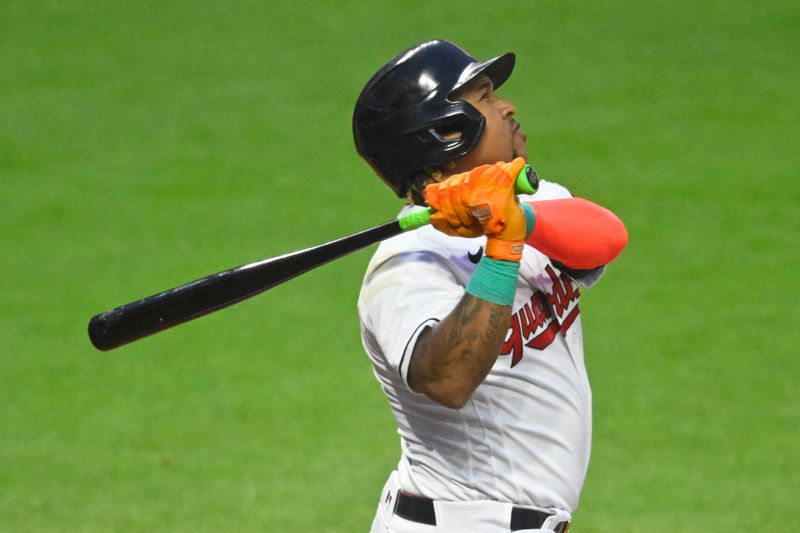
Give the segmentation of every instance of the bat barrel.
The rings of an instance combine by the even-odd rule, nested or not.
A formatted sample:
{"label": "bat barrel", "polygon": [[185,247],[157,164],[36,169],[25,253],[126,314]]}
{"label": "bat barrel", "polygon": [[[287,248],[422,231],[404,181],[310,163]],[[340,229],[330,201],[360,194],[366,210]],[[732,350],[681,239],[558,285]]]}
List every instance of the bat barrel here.
{"label": "bat barrel", "polygon": [[268,289],[275,285],[258,286],[255,279],[248,280],[241,274],[233,276],[237,269],[231,269],[119,307],[94,316],[89,322],[88,331],[91,342],[97,349],[106,351],[189,321]]}
{"label": "bat barrel", "polygon": [[96,315],[89,322],[88,331],[91,342],[99,350],[106,351],[173,327],[231,305],[270,289],[319,266],[359,249],[402,232],[398,221],[392,221],[337,240],[281,256],[260,261],[229,269]]}

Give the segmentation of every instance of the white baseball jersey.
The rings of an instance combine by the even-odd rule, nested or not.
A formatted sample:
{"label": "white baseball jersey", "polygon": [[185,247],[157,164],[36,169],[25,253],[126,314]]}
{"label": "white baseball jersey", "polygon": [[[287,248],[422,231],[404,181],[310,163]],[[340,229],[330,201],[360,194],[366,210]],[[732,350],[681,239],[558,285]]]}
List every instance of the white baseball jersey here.
{"label": "white baseball jersey", "polygon": [[[398,468],[401,488],[436,500],[457,501],[489,500],[575,511],[587,469],[591,442],[591,392],[584,363],[578,286],[541,253],[526,245],[521,263],[511,323],[495,365],[462,409],[450,409],[410,390],[407,375],[412,352],[421,332],[446,317],[460,301],[485,244],[485,237],[470,239],[447,236],[428,226],[396,236],[380,244],[368,267],[358,302],[363,344],[396,419],[403,453]],[[570,194],[559,185],[543,181],[534,196],[520,195],[520,200],[566,198]]]}

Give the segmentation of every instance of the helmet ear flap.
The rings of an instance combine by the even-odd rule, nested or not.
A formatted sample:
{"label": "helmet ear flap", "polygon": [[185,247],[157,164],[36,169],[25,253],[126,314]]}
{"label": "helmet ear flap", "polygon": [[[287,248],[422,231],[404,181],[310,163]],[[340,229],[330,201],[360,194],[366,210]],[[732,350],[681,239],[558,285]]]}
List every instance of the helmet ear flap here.
{"label": "helmet ear flap", "polygon": [[425,133],[418,133],[418,137],[426,144],[431,144],[431,137],[433,141],[443,145],[452,142],[457,142],[462,138],[463,134],[459,129],[429,128],[423,132]]}
{"label": "helmet ear flap", "polygon": [[472,106],[464,102],[456,102],[453,107],[459,112],[446,116],[442,123],[432,125],[419,133],[420,140],[424,142],[436,142],[446,151],[463,145],[482,131],[482,122],[486,119]]}
{"label": "helmet ear flap", "polygon": [[481,137],[485,124],[485,117],[471,105],[461,100],[451,105],[450,112],[440,121],[431,125],[432,127],[428,129],[428,133],[436,142],[436,164],[441,163],[438,159],[445,158],[449,160],[462,156],[472,150]]}
{"label": "helmet ear flap", "polygon": [[455,105],[459,108],[460,112],[464,115],[465,119],[462,124],[461,137],[462,144],[458,147],[466,153],[471,151],[479,141],[484,129],[486,120],[484,116],[474,107],[468,103],[463,101],[459,101]]}

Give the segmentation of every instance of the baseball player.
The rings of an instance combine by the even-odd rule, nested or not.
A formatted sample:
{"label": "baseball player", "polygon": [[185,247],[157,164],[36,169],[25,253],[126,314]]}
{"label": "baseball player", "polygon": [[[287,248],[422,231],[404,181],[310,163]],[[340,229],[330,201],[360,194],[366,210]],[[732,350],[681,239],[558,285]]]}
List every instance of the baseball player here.
{"label": "baseball player", "polygon": [[369,264],[358,301],[363,343],[398,425],[402,451],[398,466],[384,485],[371,533],[429,532],[450,533],[567,530],[585,477],[591,445],[591,393],[584,363],[579,301],[581,288],[594,284],[627,243],[627,232],[617,216],[589,201],[572,197],[564,187],[542,179],[534,195],[515,195],[514,180],[527,160],[526,137],[515,118],[515,108],[495,92],[511,74],[516,57],[511,52],[480,62],[452,43],[435,40],[412,47],[392,59],[369,80],[356,102],[353,123],[356,149],[393,191],[410,202],[401,215],[428,203],[434,210],[432,224],[382,242]]}

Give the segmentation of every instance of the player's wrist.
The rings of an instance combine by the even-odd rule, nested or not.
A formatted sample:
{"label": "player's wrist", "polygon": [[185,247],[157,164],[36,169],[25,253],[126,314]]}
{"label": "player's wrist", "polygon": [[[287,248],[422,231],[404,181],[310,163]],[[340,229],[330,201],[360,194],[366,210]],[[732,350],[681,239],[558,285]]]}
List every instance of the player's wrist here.
{"label": "player's wrist", "polygon": [[509,199],[509,204],[505,209],[501,230],[495,233],[487,230],[487,237],[494,238],[514,244],[507,244],[497,243],[494,247],[497,251],[497,255],[489,255],[498,259],[520,261],[522,249],[516,244],[526,240],[535,227],[536,217],[533,207],[527,204],[520,204],[515,197]]}
{"label": "player's wrist", "polygon": [[485,254],[490,259],[519,263],[521,260],[524,247],[524,240],[506,240],[499,236],[488,236],[486,245]]}
{"label": "player's wrist", "polygon": [[494,259],[519,262],[521,260],[525,241],[535,227],[536,217],[533,207],[527,204],[518,204],[515,199],[515,205],[508,210],[511,214],[505,223],[505,230],[499,233],[487,236],[486,255]]}
{"label": "player's wrist", "polygon": [[519,268],[519,262],[494,259],[490,256],[485,256],[480,261],[467,285],[466,292],[478,298],[500,305],[512,306],[516,291]]}

